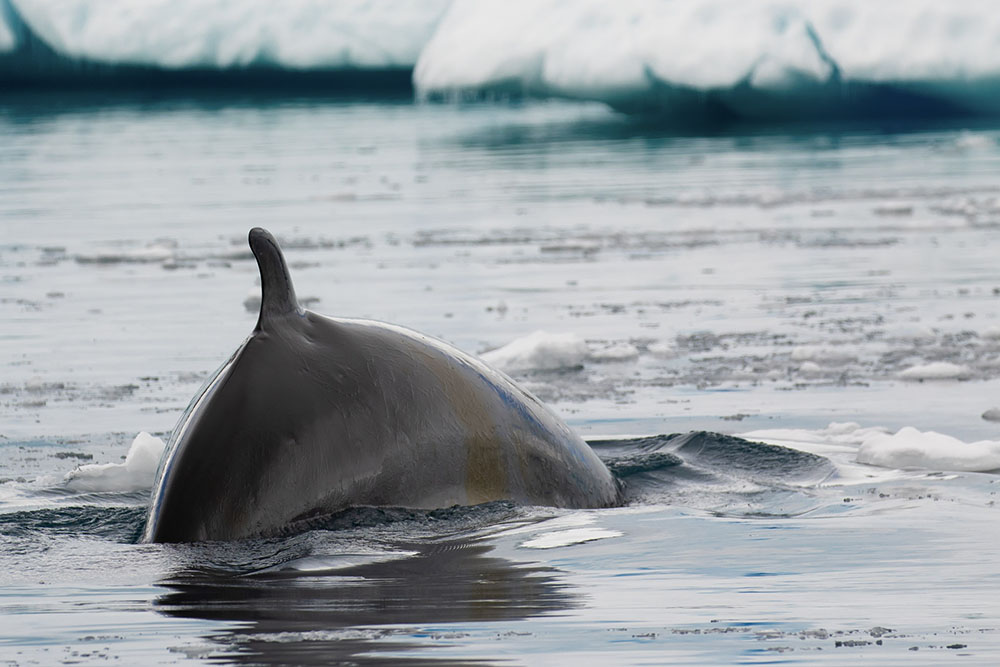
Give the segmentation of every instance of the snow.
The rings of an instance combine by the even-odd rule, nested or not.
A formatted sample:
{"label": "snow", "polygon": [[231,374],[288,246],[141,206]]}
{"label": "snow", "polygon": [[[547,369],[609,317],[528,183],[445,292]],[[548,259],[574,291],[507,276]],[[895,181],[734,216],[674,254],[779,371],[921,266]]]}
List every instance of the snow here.
{"label": "snow", "polygon": [[[11,9],[32,33],[59,54],[70,59],[113,64],[148,65],[172,69],[200,67],[223,69],[262,65],[292,69],[411,68],[448,5],[448,0],[344,0],[332,3],[326,0],[289,0],[279,3],[260,0],[97,0],[8,0]],[[13,36],[9,28],[0,28],[0,49],[11,51]]]}
{"label": "snow", "polygon": [[164,441],[145,432],[140,432],[133,440],[123,463],[88,464],[80,466],[66,475],[63,482],[73,491],[92,492],[127,492],[151,489],[157,467],[165,447]]}
{"label": "snow", "polygon": [[875,89],[920,96],[944,106],[983,113],[1000,109],[1000,51],[994,47],[1000,38],[1000,15],[989,0],[958,0],[949,3],[921,0],[870,3],[859,0],[750,0],[740,3],[711,0],[672,2],[668,0],[503,0],[456,0],[419,58],[413,77],[419,92],[425,96],[493,92],[599,100],[629,110],[684,112],[685,108],[705,108],[705,93],[735,114],[747,116],[799,115],[803,110],[821,115],[842,107],[856,112]]}

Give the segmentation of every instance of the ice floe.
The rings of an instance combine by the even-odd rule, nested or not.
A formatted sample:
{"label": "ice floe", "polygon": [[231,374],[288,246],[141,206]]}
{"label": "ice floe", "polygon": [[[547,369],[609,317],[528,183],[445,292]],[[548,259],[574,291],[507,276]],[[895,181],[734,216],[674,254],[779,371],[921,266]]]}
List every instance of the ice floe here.
{"label": "ice floe", "polygon": [[967,366],[946,362],[931,362],[924,364],[914,365],[898,373],[901,379],[914,381],[935,380],[957,380],[968,379],[973,374]]}
{"label": "ice floe", "polygon": [[87,464],[80,466],[65,476],[64,483],[70,490],[84,492],[129,492],[147,489],[151,487],[165,444],[161,439],[141,431],[134,439],[122,463]]}
{"label": "ice floe", "polygon": [[884,467],[897,468],[916,468],[953,471],[987,471],[1000,469],[1000,441],[982,441],[967,443],[950,436],[930,431],[922,432],[912,427],[904,427],[894,434],[876,433],[866,437],[857,454],[857,462]]}
{"label": "ice floe", "polygon": [[488,363],[507,372],[538,370],[553,370],[572,369],[581,367],[588,357],[590,352],[588,345],[582,338],[572,333],[551,333],[544,331],[536,331],[528,335],[517,339],[501,347],[481,354],[481,358]]}
{"label": "ice floe", "polygon": [[824,429],[777,429],[761,430],[740,434],[744,438],[778,442],[786,446],[812,451],[837,458],[847,452],[851,462],[893,469],[918,469],[934,471],[971,472],[986,472],[1000,469],[1000,441],[983,440],[974,442],[966,442],[951,436],[932,431],[923,431],[909,426],[901,428],[894,433],[882,427],[864,427],[854,422],[832,423]]}

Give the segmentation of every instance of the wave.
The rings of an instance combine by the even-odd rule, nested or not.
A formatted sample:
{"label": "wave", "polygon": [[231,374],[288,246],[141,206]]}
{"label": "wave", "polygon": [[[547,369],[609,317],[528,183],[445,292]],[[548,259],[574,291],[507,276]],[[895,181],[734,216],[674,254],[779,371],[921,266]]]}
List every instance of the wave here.
{"label": "wave", "polygon": [[7,538],[23,538],[42,535],[92,536],[123,543],[138,543],[145,522],[146,506],[132,507],[113,507],[85,505],[70,507],[50,508],[0,513],[0,534]]}
{"label": "wave", "polygon": [[329,90],[341,88],[409,88],[412,67],[448,5],[448,0],[426,0],[417,4],[403,0],[347,0],[335,3],[324,0],[293,0],[279,4],[262,0],[204,2],[197,0],[135,2],[131,0],[0,0],[0,82],[8,86],[91,86],[97,83],[153,87],[171,84],[306,86]]}
{"label": "wave", "polygon": [[722,118],[779,119],[994,114],[1000,111],[1000,53],[994,47],[1000,37],[1000,16],[990,0],[958,0],[948,3],[925,0],[873,3],[856,0],[750,0],[746,2],[633,0],[609,3],[599,0],[469,1],[456,1],[419,57],[413,77],[419,95],[434,98],[510,94],[601,101],[627,112],[693,119]]}

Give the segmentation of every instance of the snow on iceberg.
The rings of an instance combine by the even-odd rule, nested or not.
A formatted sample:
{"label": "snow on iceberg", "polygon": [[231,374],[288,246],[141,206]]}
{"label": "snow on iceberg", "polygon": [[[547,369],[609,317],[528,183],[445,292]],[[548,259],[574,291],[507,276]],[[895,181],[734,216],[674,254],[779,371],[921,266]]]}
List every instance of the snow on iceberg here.
{"label": "snow on iceberg", "polygon": [[0,61],[0,71],[28,65],[51,67],[61,63],[79,70],[81,65],[150,67],[167,70],[216,70],[267,68],[294,70],[393,69],[410,70],[451,0],[339,0],[287,0],[281,3],[263,0],[0,0],[0,53],[7,52],[7,63]]}
{"label": "snow on iceberg", "polygon": [[599,100],[626,111],[772,118],[783,117],[890,114],[990,113],[1000,111],[1000,14],[991,0],[888,0],[878,3],[855,0],[746,0],[738,4],[722,0],[485,0],[456,0],[421,54],[414,72],[414,84],[422,97],[507,93]]}

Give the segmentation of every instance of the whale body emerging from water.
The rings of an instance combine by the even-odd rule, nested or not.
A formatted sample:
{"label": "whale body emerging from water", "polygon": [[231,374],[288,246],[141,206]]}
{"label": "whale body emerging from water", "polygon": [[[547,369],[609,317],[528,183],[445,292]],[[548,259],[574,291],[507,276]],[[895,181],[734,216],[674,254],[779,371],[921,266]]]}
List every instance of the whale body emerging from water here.
{"label": "whale body emerging from water", "polygon": [[248,238],[260,269],[262,296],[259,319],[253,332],[191,403],[174,430],[154,482],[144,539],[155,542],[231,540],[277,533],[301,520],[356,506],[395,506],[428,509],[506,500],[519,503],[575,508],[614,506],[622,501],[618,482],[592,450],[548,408],[501,373],[445,343],[401,327],[373,321],[324,317],[299,307],[284,258],[272,234],[255,227]]}

